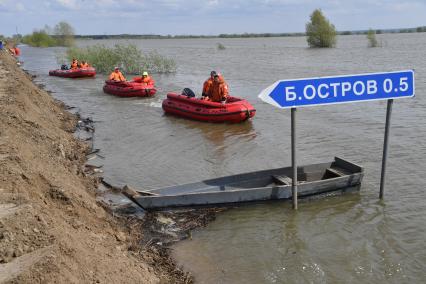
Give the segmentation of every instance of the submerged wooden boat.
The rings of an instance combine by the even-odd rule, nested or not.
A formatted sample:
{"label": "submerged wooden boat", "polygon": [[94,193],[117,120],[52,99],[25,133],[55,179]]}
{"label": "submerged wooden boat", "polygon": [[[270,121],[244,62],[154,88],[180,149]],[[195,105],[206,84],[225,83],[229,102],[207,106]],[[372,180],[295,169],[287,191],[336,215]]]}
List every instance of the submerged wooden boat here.
{"label": "submerged wooden boat", "polygon": [[[164,208],[214,205],[219,204],[251,202],[292,198],[292,167],[287,167],[247,173],[217,178],[189,184],[180,185],[145,191],[124,190],[124,194],[130,199],[146,210],[152,210]],[[362,167],[341,158],[335,157],[334,161],[326,163],[315,164],[298,167],[298,197],[303,197],[337,191],[348,191],[359,190],[364,173]]]}

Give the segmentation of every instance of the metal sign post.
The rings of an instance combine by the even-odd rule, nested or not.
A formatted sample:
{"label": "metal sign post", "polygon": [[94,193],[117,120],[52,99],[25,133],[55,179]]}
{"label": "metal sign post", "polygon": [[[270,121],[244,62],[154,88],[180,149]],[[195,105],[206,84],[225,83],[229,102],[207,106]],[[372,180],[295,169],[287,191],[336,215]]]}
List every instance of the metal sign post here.
{"label": "metal sign post", "polygon": [[380,199],[383,199],[384,191],[385,178],[386,168],[387,154],[389,137],[390,125],[391,116],[393,101],[393,99],[389,99],[387,102],[386,124],[385,127],[384,143],[383,147],[382,166],[381,174],[380,187],[380,193],[379,195]]}
{"label": "metal sign post", "polygon": [[265,102],[282,109],[291,108],[292,159],[293,173],[292,193],[293,195],[293,207],[297,210],[297,177],[295,124],[296,112],[297,107],[346,103],[379,100],[388,100],[385,135],[383,151],[382,170],[380,186],[380,198],[383,198],[384,189],[387,154],[390,119],[393,99],[402,98],[414,97],[415,93],[414,78],[414,70],[404,70],[391,72],[348,75],[298,79],[290,80],[280,80],[268,87],[260,93],[259,98]]}
{"label": "metal sign post", "polygon": [[292,191],[293,209],[297,210],[298,206],[298,202],[297,183],[297,172],[296,151],[296,108],[291,108],[291,144],[292,166],[293,173],[292,182]]}

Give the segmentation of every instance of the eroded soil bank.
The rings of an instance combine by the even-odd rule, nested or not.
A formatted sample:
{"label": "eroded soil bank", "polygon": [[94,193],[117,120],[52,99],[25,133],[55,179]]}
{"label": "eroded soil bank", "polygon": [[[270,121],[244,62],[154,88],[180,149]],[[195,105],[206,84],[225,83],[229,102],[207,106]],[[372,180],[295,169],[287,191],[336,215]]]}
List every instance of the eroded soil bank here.
{"label": "eroded soil bank", "polygon": [[165,213],[146,214],[143,220],[121,214],[114,214],[96,199],[98,178],[86,174],[84,165],[89,146],[73,136],[78,117],[66,111],[65,106],[51,97],[47,92],[39,88],[32,82],[32,78],[18,67],[14,58],[3,50],[0,54],[0,283],[166,283],[192,283],[192,277],[178,268],[169,256],[167,244],[189,236],[190,229],[203,225],[213,218],[215,210],[187,211],[173,214]]}

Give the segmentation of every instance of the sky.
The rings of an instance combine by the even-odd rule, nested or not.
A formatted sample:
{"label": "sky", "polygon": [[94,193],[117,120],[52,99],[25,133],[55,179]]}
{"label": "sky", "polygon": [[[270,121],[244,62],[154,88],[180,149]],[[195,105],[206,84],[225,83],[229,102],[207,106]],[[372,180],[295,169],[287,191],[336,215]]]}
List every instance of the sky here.
{"label": "sky", "polygon": [[76,34],[140,34],[183,35],[195,34],[200,35],[217,35],[223,33],[271,33],[304,32],[306,23],[313,10],[319,8],[336,28],[340,31],[349,30],[404,28],[426,26],[426,0],[348,0],[344,1],[338,0],[149,0],[0,0],[0,34],[8,36],[16,33],[27,34],[46,25],[53,26],[61,21],[66,21],[74,27]]}

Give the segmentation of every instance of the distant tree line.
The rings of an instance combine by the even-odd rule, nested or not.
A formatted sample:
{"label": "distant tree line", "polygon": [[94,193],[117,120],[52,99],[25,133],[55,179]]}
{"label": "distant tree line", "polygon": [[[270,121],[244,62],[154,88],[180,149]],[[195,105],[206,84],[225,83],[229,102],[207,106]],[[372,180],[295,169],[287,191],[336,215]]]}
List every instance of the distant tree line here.
{"label": "distant tree line", "polygon": [[308,43],[310,47],[331,47],[336,45],[336,35],[357,35],[362,34],[367,35],[373,31],[375,32],[375,35],[385,33],[403,33],[426,32],[426,26],[421,26],[414,28],[374,30],[336,31],[335,27],[325,17],[320,9],[316,9],[310,16],[310,20],[306,25],[306,32],[282,33],[240,33],[212,35],[170,35],[144,34],[140,35],[132,34],[104,35],[75,35],[73,27],[66,22],[60,22],[52,28],[46,25],[44,28],[36,30],[31,34],[23,36],[14,34],[13,38],[3,39],[17,43],[21,42],[36,47],[63,46],[73,46],[75,39],[171,39],[200,38],[254,38],[277,37],[290,37],[307,36]]}
{"label": "distant tree line", "polygon": [[75,35],[74,38],[77,39],[92,39],[96,40],[101,39],[156,39],[167,38],[171,38],[174,37],[170,35],[162,36],[164,35],[146,34],[142,35],[128,34],[118,34],[116,35]]}
{"label": "distant tree line", "polygon": [[[92,39],[96,40],[101,39],[175,39],[198,38],[254,38],[277,37],[295,37],[306,36],[307,34],[303,32],[297,32],[293,33],[234,33],[230,34],[208,35],[168,35],[146,34],[139,35],[137,34],[128,34],[106,35],[75,35],[74,38],[77,39]],[[426,26],[424,27],[413,28],[407,29],[393,29],[383,30],[379,29],[375,30],[375,34],[390,33],[398,33],[421,32],[426,32]],[[370,30],[355,30],[353,31],[336,31],[336,35],[367,35]]]}
{"label": "distant tree line", "polygon": [[220,34],[216,37],[223,38],[247,38],[266,37],[285,37],[300,36],[304,36],[305,34],[306,33],[302,33],[298,32],[300,33],[253,33],[233,34]]}
{"label": "distant tree line", "polygon": [[170,39],[174,38],[174,39],[197,38],[240,38],[263,37],[281,37],[300,36],[304,36],[306,33],[248,33],[238,34],[230,34],[208,35],[167,35],[145,34],[141,35],[129,34],[107,35],[75,35],[75,39]]}
{"label": "distant tree line", "polygon": [[416,32],[426,32],[426,26],[420,26],[422,27],[417,27],[416,30]]}

